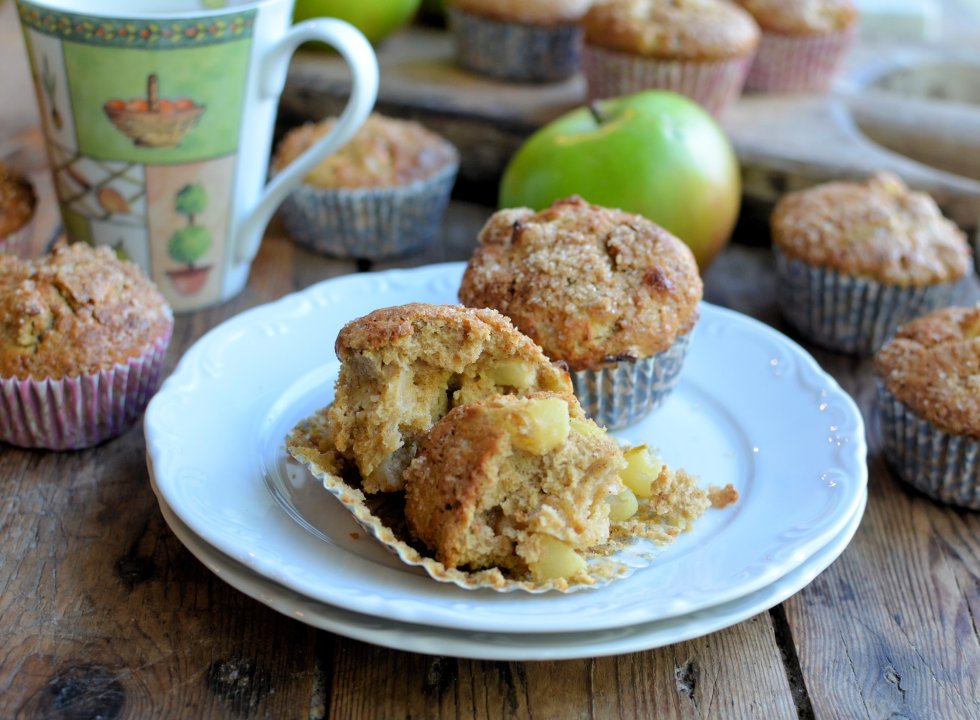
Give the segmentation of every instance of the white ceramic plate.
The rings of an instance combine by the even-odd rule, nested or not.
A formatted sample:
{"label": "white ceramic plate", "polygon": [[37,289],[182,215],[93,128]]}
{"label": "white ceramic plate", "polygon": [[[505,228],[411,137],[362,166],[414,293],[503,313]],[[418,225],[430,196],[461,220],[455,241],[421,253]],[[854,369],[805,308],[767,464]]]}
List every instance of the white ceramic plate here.
{"label": "white ceramic plate", "polygon": [[529,661],[596,657],[642,651],[692,639],[741,622],[780,603],[806,586],[841,554],[856,532],[864,512],[867,496],[864,491],[857,508],[840,533],[796,568],[769,585],[735,600],[674,618],[637,625],[583,633],[515,634],[462,631],[405,623],[355,613],[309,599],[255,573],[213,548],[188,529],[165,503],[161,502],[163,516],[179,539],[206,567],[235,588],[274,609],[309,625],[358,640],[403,651],[486,660]]}
{"label": "white ceramic plate", "polygon": [[578,632],[623,627],[689,613],[746,595],[789,573],[841,532],[863,497],[867,478],[864,427],[855,403],[799,346],[765,325],[722,308],[704,304],[677,391],[654,414],[616,435],[659,447],[664,461],[696,473],[704,484],[735,484],[742,496],[730,509],[709,511],[693,530],[665,549],[651,566],[604,588],[563,595],[469,591],[439,583],[403,564],[364,533],[341,506],[286,455],[282,440],[294,423],[330,401],[337,368],[332,345],[343,323],[377,308],[411,301],[454,302],[463,265],[452,264],[336,278],[238,316],[209,332],[189,350],[149,406],[145,418],[148,464],[162,498],[194,533],[251,570],[306,597],[360,613],[393,620],[479,632]]}

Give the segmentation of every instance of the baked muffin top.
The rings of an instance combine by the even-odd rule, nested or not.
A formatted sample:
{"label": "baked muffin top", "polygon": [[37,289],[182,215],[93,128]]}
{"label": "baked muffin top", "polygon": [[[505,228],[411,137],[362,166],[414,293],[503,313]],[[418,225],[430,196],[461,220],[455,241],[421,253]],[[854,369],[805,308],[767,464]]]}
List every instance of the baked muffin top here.
{"label": "baked muffin top", "polygon": [[700,60],[719,60],[752,54],[759,42],[760,30],[750,14],[726,0],[599,0],[589,11],[583,20],[587,44],[622,52],[660,58]]}
{"label": "baked muffin top", "polygon": [[943,216],[933,199],[925,193],[911,191],[897,176],[879,171],[863,183],[831,182],[789,194],[780,199],[771,216],[772,240],[788,257],[848,274],[872,278],[883,283],[901,286],[922,286],[956,280],[968,273],[971,267],[971,252],[964,234],[955,224]]}
{"label": "baked muffin top", "polygon": [[550,24],[574,22],[579,20],[589,8],[593,0],[449,0],[449,6],[458,8],[472,14],[499,21],[534,24]]}
{"label": "baked muffin top", "polygon": [[33,216],[36,205],[36,197],[30,183],[7,166],[0,162],[0,239],[22,228]]}
{"label": "baked muffin top", "polygon": [[527,208],[501,210],[494,214],[480,232],[480,244],[467,265],[458,295],[468,307],[491,307],[510,317],[518,328],[538,343],[552,359],[565,361],[572,370],[594,369],[628,359],[644,359],[669,348],[678,336],[689,331],[697,320],[697,305],[702,296],[702,283],[693,254],[685,244],[665,230],[640,215],[592,205],[577,197],[557,201],[539,213]]}
{"label": "baked muffin top", "polygon": [[764,31],[781,34],[796,35],[805,35],[829,33],[845,30],[853,25],[858,16],[858,11],[852,0],[734,0],[740,5],[749,11]]}
{"label": "baked muffin top", "polygon": [[954,307],[938,310],[907,323],[898,330],[895,337],[877,353],[874,360],[877,371],[892,394],[921,417],[947,433],[980,438],[980,306],[970,308]]}
{"label": "baked muffin top", "polygon": [[[451,143],[416,122],[385,117],[376,113],[371,115],[350,141],[338,151],[321,161],[303,180],[306,184],[321,188],[346,188],[350,189],[399,186],[426,179],[446,167],[458,163],[458,152]],[[336,122],[336,118],[330,118],[319,123],[300,126],[287,133],[277,151],[273,164],[275,171],[281,170],[331,129]]]}
{"label": "baked muffin top", "polygon": [[135,264],[121,260],[107,247],[93,248],[83,242],[55,249],[51,254],[31,261],[0,254],[0,377],[61,378],[93,373],[138,356],[160,337],[169,333],[173,323],[172,313],[163,296]]}

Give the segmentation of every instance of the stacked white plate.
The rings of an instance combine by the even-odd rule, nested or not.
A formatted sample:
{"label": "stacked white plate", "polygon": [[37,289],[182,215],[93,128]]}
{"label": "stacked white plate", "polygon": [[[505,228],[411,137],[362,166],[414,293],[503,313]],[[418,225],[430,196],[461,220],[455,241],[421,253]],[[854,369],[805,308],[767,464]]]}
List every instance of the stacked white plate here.
{"label": "stacked white plate", "polygon": [[145,420],[148,464],[163,515],[177,536],[204,564],[234,587],[285,614],[335,633],[402,650],[485,659],[557,659],[600,656],[647,649],[700,636],[738,622],[774,606],[805,586],[844,550],[860,523],[867,497],[866,449],[861,415],[850,397],[796,344],[764,324],[728,310],[704,303],[678,388],[653,415],[615,434],[629,443],[650,443],[667,463],[696,474],[704,486],[732,483],[741,493],[735,506],[709,510],[693,530],[660,551],[653,563],[603,587],[566,594],[472,591],[437,582],[407,566],[368,536],[324,489],[286,455],[282,440],[295,423],[331,401],[338,368],[332,345],[343,323],[377,308],[409,302],[454,303],[463,265],[447,264],[410,270],[343,276],[239,315],[206,334],[187,353],[148,407]]}

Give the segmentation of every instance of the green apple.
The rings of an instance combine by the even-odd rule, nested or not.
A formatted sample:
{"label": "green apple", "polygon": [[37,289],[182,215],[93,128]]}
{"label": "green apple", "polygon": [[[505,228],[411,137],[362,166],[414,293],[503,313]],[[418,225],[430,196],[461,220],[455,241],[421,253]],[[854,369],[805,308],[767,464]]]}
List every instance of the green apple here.
{"label": "green apple", "polygon": [[410,21],[419,10],[421,0],[296,0],[293,18],[295,22],[318,17],[333,17],[347,21],[359,29],[373,43],[377,43]]}
{"label": "green apple", "polygon": [[716,121],[695,102],[672,92],[654,90],[597,102],[565,114],[534,133],[512,157],[503,174],[500,189],[500,206],[544,208],[557,199],[576,194],[591,202],[644,215],[689,244],[703,271],[730,238],[741,204],[740,168],[730,142]]}

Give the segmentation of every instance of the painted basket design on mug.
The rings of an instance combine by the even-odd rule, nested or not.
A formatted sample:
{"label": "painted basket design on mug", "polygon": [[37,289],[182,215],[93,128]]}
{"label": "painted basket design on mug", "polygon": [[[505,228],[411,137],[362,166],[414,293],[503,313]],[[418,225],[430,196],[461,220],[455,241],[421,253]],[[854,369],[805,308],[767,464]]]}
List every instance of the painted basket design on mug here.
{"label": "painted basket design on mug", "polygon": [[140,98],[127,101],[116,99],[108,100],[103,107],[106,114],[117,129],[132,140],[135,145],[145,147],[178,147],[186,134],[195,126],[206,108],[187,98],[180,98],[176,100],[160,99],[158,93],[158,75],[150,74],[147,81],[147,99]]}

